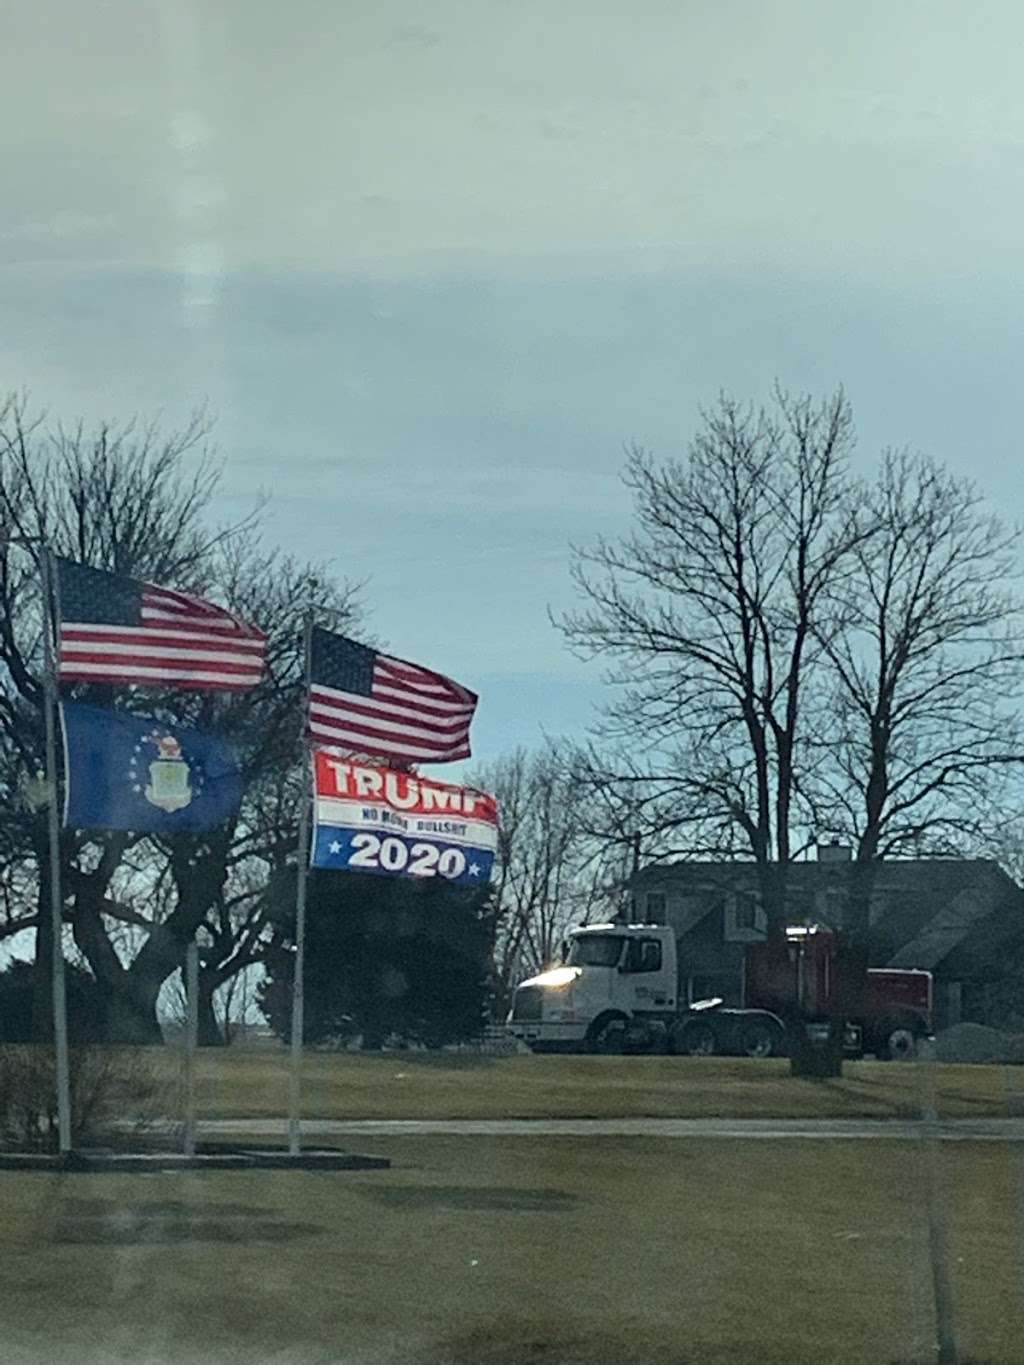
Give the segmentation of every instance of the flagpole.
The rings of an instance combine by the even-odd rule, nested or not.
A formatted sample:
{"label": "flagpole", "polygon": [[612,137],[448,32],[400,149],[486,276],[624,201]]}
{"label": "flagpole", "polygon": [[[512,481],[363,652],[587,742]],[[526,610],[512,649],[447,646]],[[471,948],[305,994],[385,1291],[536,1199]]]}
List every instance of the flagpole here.
{"label": "flagpole", "polygon": [[187,944],[185,964],[186,1014],[185,1043],[185,1114],[184,1155],[190,1158],[196,1156],[196,1056],[198,1032],[198,946],[194,938]]}
{"label": "flagpole", "polygon": [[41,549],[44,602],[44,683],[45,757],[48,798],[48,825],[51,923],[52,927],[52,998],[58,1116],[59,1152],[64,1155],[71,1151],[71,1106],[64,960],[62,943],[63,931],[63,905],[58,798],[55,715],[58,701],[54,641],[56,579],[52,549],[44,544]]}
{"label": "flagpole", "polygon": [[304,967],[307,889],[310,833],[309,746],[306,734],[306,708],[308,697],[311,663],[313,616],[310,609],[305,616],[303,638],[303,689],[301,752],[302,778],[298,823],[295,952],[292,998],[291,1044],[289,1091],[288,1146],[289,1156],[299,1156],[301,1149],[300,1093],[304,1021]]}

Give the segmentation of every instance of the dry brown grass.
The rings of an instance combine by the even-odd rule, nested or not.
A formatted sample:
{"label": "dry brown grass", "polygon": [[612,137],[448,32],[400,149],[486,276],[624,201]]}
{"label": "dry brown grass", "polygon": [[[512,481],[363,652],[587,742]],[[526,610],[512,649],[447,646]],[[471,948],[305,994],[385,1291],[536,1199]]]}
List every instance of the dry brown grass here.
{"label": "dry brown grass", "polygon": [[[846,1063],[842,1080],[817,1082],[791,1079],[786,1061],[657,1057],[491,1057],[468,1054],[395,1053],[373,1056],[313,1052],[304,1057],[302,1110],[309,1118],[572,1118],[576,1117],[913,1118],[921,1112],[924,1066],[867,1061]],[[287,1112],[287,1057],[284,1050],[242,1051],[228,1049],[202,1052],[199,1067],[199,1110],[207,1118],[280,1117]],[[1024,1067],[932,1065],[939,1113],[948,1118],[1001,1116],[1024,1111]],[[176,1075],[179,1058],[165,1053],[163,1063]]]}
{"label": "dry brown grass", "polygon": [[[585,1140],[403,1138],[373,1143],[394,1162],[391,1171],[325,1175],[280,1172],[182,1173],[157,1177],[0,1175],[5,1215],[0,1227],[4,1365],[369,1365],[882,1365],[933,1360],[922,1162],[913,1144],[690,1142]],[[1022,1316],[1017,1204],[1021,1154],[1010,1146],[955,1144],[943,1149],[942,1166],[950,1218],[956,1320],[962,1355],[983,1365],[1021,1365]]]}

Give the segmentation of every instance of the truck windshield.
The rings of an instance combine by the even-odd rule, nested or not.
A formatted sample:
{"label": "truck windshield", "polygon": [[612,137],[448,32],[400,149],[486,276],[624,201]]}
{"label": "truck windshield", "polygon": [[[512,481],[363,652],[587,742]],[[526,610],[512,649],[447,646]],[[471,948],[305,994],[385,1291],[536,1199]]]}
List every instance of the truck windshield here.
{"label": "truck windshield", "polygon": [[620,958],[623,940],[621,936],[613,935],[588,935],[571,940],[567,964],[575,966],[591,966],[612,967],[616,966]]}

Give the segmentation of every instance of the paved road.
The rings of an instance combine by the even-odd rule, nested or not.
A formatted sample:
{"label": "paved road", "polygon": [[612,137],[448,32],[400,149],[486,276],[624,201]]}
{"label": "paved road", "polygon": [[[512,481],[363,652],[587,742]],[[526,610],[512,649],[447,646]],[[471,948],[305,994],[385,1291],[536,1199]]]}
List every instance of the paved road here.
{"label": "paved road", "polygon": [[[338,1120],[309,1118],[303,1121],[303,1132],[324,1137],[390,1137],[428,1135],[458,1136],[599,1137],[722,1138],[772,1140],[811,1139],[849,1139],[918,1140],[933,1137],[946,1141],[1001,1141],[1024,1142],[1024,1118],[946,1120],[935,1123],[895,1120],[839,1120],[641,1119],[435,1120]],[[200,1135],[264,1136],[281,1137],[288,1131],[285,1120],[236,1120],[201,1121]]]}

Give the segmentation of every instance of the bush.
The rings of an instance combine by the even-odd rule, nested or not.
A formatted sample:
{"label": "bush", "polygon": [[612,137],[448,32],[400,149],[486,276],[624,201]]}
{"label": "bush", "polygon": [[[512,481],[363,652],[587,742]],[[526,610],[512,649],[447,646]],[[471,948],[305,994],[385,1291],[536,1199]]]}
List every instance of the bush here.
{"label": "bush", "polygon": [[[82,1147],[115,1137],[124,1142],[126,1122],[140,1128],[167,1111],[166,1086],[155,1068],[152,1056],[141,1049],[73,1049],[69,1056],[73,1147]],[[24,1151],[56,1151],[59,1145],[54,1051],[48,1047],[0,1045],[0,1148]]]}

